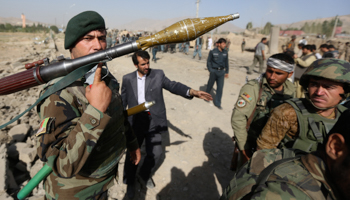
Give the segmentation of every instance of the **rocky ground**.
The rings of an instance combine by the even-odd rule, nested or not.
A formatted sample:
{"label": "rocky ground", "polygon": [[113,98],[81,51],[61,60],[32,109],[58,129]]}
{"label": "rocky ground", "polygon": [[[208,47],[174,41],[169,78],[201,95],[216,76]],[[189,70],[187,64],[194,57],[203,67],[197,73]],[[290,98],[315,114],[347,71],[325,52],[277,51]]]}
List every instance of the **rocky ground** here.
{"label": "rocky ground", "polygon": [[[188,100],[164,91],[168,119],[169,135],[164,135],[165,153],[166,158],[153,177],[156,187],[150,190],[143,189],[138,185],[136,199],[143,199],[147,200],[160,199],[218,199],[233,176],[233,172],[229,170],[230,161],[234,147],[231,138],[233,134],[230,122],[232,110],[236,101],[239,90],[246,80],[246,67],[252,63],[253,53],[240,51],[240,46],[243,36],[231,37],[232,42],[229,54],[230,69],[229,78],[225,80],[221,111],[212,104],[199,99]],[[34,108],[10,125],[0,131],[0,199],[15,199],[16,194],[41,167],[43,163],[36,157],[35,140],[34,134],[38,128],[40,121]],[[63,49],[63,35],[57,35],[55,41],[58,51],[56,51],[55,44],[49,39],[46,45],[43,41],[49,36],[44,34],[6,33],[0,33],[0,78],[25,70],[23,64],[47,57],[51,60],[60,55],[69,56],[69,52]],[[151,68],[162,69],[169,79],[181,82],[197,90],[205,90],[209,75],[206,66],[206,60],[209,50],[203,50],[202,60],[192,59],[193,48],[188,55],[178,52],[173,54],[167,53],[157,53],[157,63],[151,62]],[[0,96],[0,124],[3,124],[28,108],[35,102],[38,97],[41,86],[11,94]],[[109,69],[116,78],[121,82],[122,76],[135,70],[130,56],[122,56],[108,63]],[[125,199],[126,186],[120,180],[110,190],[110,199]],[[43,199],[44,192],[41,184],[31,195],[30,200]],[[249,38],[246,47],[253,47],[259,42],[260,38]],[[119,168],[119,177],[122,177],[123,170],[123,158]],[[257,77],[257,72],[248,77],[249,79]],[[211,95],[215,96],[215,84]]]}

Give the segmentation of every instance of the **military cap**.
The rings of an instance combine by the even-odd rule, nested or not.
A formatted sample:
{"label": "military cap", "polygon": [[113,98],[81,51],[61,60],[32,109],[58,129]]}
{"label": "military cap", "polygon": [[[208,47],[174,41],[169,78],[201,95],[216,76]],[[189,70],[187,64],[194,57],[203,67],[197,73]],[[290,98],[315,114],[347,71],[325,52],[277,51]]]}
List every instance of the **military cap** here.
{"label": "military cap", "polygon": [[311,76],[313,76],[328,79],[337,82],[344,83],[348,85],[350,85],[350,63],[343,60],[330,58],[326,58],[324,59],[320,59],[313,62],[303,74],[300,79],[300,85],[304,87],[303,88],[307,89],[310,77]]}
{"label": "military cap", "polygon": [[105,22],[102,16],[96,12],[94,11],[85,11],[71,18],[67,25],[66,29],[65,38],[65,49],[68,49],[74,46],[78,39],[86,34],[91,31],[99,29],[105,29]]}

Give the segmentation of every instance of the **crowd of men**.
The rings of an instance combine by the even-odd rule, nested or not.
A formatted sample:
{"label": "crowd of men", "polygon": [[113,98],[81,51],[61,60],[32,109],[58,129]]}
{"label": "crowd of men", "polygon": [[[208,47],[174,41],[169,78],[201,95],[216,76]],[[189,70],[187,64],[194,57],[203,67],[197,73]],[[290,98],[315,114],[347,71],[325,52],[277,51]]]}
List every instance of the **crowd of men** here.
{"label": "crowd of men", "polygon": [[[311,47],[303,42],[302,56],[298,57],[288,52],[288,48],[294,47],[292,43],[288,44],[285,52],[273,55],[267,59],[265,72],[260,66],[260,76],[256,79],[248,81],[242,88],[232,113],[231,121],[236,149],[233,158],[236,174],[223,194],[222,199],[350,199],[350,135],[349,112],[343,104],[350,92],[350,63],[333,57],[316,59]],[[161,144],[162,132],[167,131],[167,122],[165,104],[163,97],[163,88],[186,99],[199,98],[208,101],[213,100],[210,94],[213,84],[217,82],[217,93],[214,99],[214,105],[221,109],[221,98],[224,78],[228,78],[228,42],[225,38],[214,39],[214,47],[208,54],[207,67],[210,74],[206,92],[195,90],[179,82],[169,80],[162,70],[149,68],[151,57],[147,51],[138,51],[133,54],[131,59],[136,70],[123,76],[120,96],[119,91],[119,83],[107,69],[103,67],[106,63],[99,63],[70,85],[52,94],[37,106],[38,113],[43,122],[37,137],[38,156],[52,168],[53,172],[44,181],[46,199],[108,199],[108,189],[113,185],[113,181],[118,170],[118,163],[125,149],[127,149],[123,180],[127,185],[127,196],[132,200],[136,194],[135,185],[136,179],[144,187],[151,188],[156,186],[152,178],[155,167],[163,155]],[[65,38],[65,49],[70,50],[71,60],[108,48],[105,22],[101,15],[93,11],[86,11],[75,16],[68,22]],[[155,99],[156,105],[143,112],[127,117],[124,111],[129,108]],[[264,46],[267,38],[263,38],[258,46],[263,55],[254,55],[254,62],[261,59],[265,60]],[[142,166],[138,166],[141,156],[139,147],[145,142],[146,156]],[[61,78],[51,81],[43,87],[41,95]],[[200,49],[204,39],[200,37],[196,41],[196,50]],[[304,97],[298,97],[296,86],[300,86]],[[154,54],[152,59],[157,62]],[[197,52],[200,60],[201,53]]]}
{"label": "crowd of men", "polygon": [[[291,40],[286,45],[283,53],[273,55],[267,59],[266,70],[259,78],[247,82],[242,88],[232,114],[231,121],[234,134],[233,139],[236,145],[231,165],[231,169],[237,172],[220,199],[346,199],[350,199],[349,184],[350,180],[349,163],[350,154],[346,153],[350,147],[350,140],[349,136],[350,127],[347,122],[350,115],[346,101],[350,93],[350,63],[339,58],[339,52],[331,45],[324,44],[320,46],[323,56],[317,55],[315,45],[309,45],[304,37],[297,46],[301,52],[300,57],[294,51],[296,37],[292,36]],[[264,58],[263,46],[266,39],[264,37],[257,46],[254,58],[254,65],[256,64],[258,50],[263,53],[258,56]],[[340,159],[339,152],[344,153]],[[258,48],[260,43],[262,47]]]}

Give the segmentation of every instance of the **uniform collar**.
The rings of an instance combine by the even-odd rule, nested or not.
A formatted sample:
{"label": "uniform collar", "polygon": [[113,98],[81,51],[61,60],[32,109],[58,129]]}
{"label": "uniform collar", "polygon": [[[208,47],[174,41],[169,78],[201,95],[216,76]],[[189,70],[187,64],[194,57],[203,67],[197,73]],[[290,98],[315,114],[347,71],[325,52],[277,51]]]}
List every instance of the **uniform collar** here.
{"label": "uniform collar", "polygon": [[[292,95],[294,92],[295,91],[294,84],[292,83],[287,79],[283,84],[283,94]],[[262,84],[266,86],[272,93],[273,94],[275,93],[274,89],[270,87],[270,86],[267,81],[265,74],[264,73],[262,80],[263,81]]]}

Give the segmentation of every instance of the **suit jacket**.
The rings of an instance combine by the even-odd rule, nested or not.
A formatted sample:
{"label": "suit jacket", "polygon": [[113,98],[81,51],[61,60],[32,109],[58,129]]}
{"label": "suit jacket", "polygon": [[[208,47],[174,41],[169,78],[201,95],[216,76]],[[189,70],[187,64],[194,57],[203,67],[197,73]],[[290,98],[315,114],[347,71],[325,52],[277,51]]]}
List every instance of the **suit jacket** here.
{"label": "suit jacket", "polygon": [[[150,130],[155,131],[162,132],[167,130],[167,122],[165,105],[163,95],[163,88],[174,94],[176,94],[188,99],[194,98],[187,96],[187,92],[190,88],[182,83],[171,81],[167,78],[162,70],[154,69],[150,69],[150,70],[146,77],[145,84],[145,101],[155,101],[155,105],[150,108],[151,117]],[[121,95],[123,102],[125,110],[128,106],[130,108],[138,105],[138,99],[137,76],[136,71],[123,76]],[[134,128],[139,123],[135,119],[136,115],[129,117],[129,122]]]}

